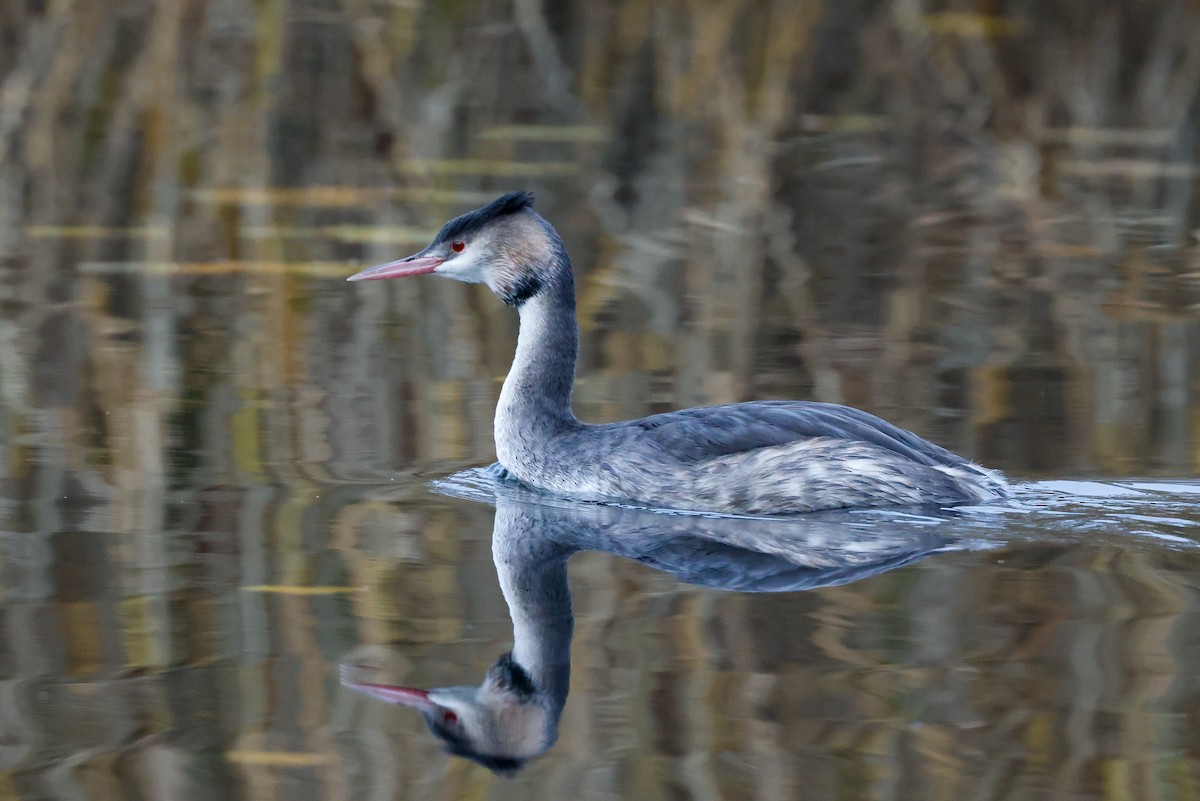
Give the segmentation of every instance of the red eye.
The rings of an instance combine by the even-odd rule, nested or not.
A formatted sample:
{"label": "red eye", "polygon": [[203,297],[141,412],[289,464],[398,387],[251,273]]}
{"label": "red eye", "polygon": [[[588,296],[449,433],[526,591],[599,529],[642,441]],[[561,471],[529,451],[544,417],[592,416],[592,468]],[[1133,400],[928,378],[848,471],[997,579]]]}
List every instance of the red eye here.
{"label": "red eye", "polygon": [[452,250],[456,253],[460,253],[464,250],[466,246],[463,241],[453,241],[450,246]]}
{"label": "red eye", "polygon": [[[458,722],[458,718],[457,714],[448,710],[443,712],[442,717],[443,724],[452,725]],[[455,244],[461,244],[460,242]]]}

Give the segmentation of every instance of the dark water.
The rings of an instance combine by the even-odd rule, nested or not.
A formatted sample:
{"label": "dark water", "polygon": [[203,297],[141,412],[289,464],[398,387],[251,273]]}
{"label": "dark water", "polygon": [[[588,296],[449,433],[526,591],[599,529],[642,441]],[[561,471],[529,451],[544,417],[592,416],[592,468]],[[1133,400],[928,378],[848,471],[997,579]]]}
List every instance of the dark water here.
{"label": "dark water", "polygon": [[[1200,799],[1200,199],[1200,9],[1188,2],[817,3],[389,3],[372,0],[82,0],[0,6],[0,799],[371,799],[530,798],[741,799]],[[746,521],[547,503],[494,491],[476,475],[445,477],[492,460],[491,413],[515,343],[515,316],[483,290],[433,279],[347,286],[344,275],[420,248],[446,218],[513,188],[529,188],[569,245],[577,270],[582,341],[575,410],[586,421],[615,420],[684,406],[761,398],[809,398],[858,405],[1011,475],[1021,488],[1007,507],[827,514],[798,521]],[[511,778],[442,752],[417,713],[340,686],[342,664],[383,683],[430,687],[478,684],[515,636],[500,582],[542,552],[493,565],[494,542],[571,551],[571,687],[552,748]]]}

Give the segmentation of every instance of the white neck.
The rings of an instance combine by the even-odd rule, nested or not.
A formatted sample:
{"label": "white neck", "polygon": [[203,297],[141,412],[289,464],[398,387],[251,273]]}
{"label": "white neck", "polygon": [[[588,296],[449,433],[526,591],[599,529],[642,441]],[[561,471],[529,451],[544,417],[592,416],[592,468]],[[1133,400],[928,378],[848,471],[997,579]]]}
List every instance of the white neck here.
{"label": "white neck", "polygon": [[567,572],[567,560],[572,552],[547,539],[536,529],[535,521],[521,512],[520,507],[497,506],[493,538],[493,555],[502,591],[508,606],[514,633],[513,658],[530,676],[538,690],[549,697],[557,710],[561,710],[568,692],[570,668],[570,648],[573,631],[573,618]]}
{"label": "white neck", "polygon": [[519,309],[520,323],[517,347],[513,363],[503,385],[495,417],[494,430],[498,460],[520,477],[525,455],[549,438],[579,424],[570,408],[578,343],[578,329],[575,317],[573,291],[549,287],[544,291],[528,299]]}

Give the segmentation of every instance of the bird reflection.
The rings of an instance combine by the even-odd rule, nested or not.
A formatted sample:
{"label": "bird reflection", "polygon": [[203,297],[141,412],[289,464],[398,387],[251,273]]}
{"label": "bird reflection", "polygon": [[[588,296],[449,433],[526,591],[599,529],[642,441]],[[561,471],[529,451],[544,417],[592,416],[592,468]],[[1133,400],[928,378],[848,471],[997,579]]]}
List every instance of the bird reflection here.
{"label": "bird reflection", "polygon": [[948,545],[944,527],[879,526],[877,520],[859,520],[846,513],[770,519],[667,514],[636,508],[564,501],[536,494],[508,482],[494,471],[474,471],[469,478],[441,488],[451,494],[494,503],[493,559],[513,624],[514,646],[489,669],[480,685],[424,690],[363,681],[361,668],[343,666],[342,683],[373,697],[420,710],[431,732],[454,754],[468,758],[498,773],[511,774],[553,746],[568,692],[573,619],[567,573],[567,560],[579,551],[600,551],[627,558],[670,573],[682,582],[716,589],[746,592],[786,592],[838,585],[870,577],[922,558]]}

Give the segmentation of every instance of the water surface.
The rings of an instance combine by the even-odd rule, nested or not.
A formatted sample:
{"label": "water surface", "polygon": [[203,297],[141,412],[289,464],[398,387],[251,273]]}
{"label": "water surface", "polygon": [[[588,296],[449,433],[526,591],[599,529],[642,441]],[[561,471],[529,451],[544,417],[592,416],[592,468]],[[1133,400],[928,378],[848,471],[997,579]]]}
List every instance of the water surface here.
{"label": "water surface", "polygon": [[[1189,2],[1001,2],[982,7],[932,3],[388,3],[353,0],[116,0],[110,3],[4,3],[0,15],[0,799],[816,798],[1197,799],[1200,788],[1198,495],[1200,388],[1199,11]],[[481,289],[431,280],[347,285],[344,276],[420,248],[446,218],[516,188],[530,188],[569,246],[578,276],[582,344],[575,410],[593,423],[706,403],[782,397],[853,403],[1022,481],[1011,506],[835,514],[783,526],[549,507],[556,524],[599,547],[572,556],[572,683],[554,746],[511,779],[442,752],[416,714],[340,686],[340,664],[374,665],[383,681],[433,687],[477,683],[514,635],[491,554],[499,513],[475,483],[428,484],[492,460],[491,413],[515,343],[515,316]],[[731,557],[757,534],[774,544],[769,559]]]}

